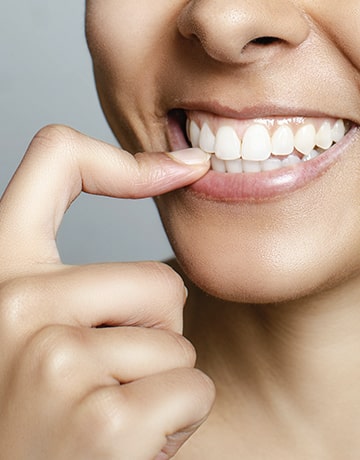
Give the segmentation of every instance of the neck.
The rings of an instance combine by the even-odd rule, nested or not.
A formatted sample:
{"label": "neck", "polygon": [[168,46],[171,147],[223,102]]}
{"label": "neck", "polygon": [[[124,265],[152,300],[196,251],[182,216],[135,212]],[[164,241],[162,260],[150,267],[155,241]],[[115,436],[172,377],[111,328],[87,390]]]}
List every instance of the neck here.
{"label": "neck", "polygon": [[224,302],[205,296],[197,291],[189,306],[185,320],[185,333],[195,345],[198,353],[198,365],[214,379],[218,390],[218,410],[230,410],[238,419],[254,413],[255,407],[265,416],[272,414],[271,426],[280,425],[293,432],[294,438],[299,439],[299,433],[305,433],[309,444],[309,437],[317,437],[333,449],[341,448],[335,444],[349,444],[352,432],[354,440],[359,438],[358,427],[360,420],[360,393],[358,389],[360,378],[360,281],[353,279],[331,291],[309,298],[276,305],[241,305]]}

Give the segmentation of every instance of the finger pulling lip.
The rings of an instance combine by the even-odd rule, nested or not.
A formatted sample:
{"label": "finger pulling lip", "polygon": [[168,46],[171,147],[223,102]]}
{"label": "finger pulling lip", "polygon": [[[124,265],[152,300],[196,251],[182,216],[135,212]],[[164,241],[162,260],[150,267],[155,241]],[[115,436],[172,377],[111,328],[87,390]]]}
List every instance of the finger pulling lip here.
{"label": "finger pulling lip", "polygon": [[[211,170],[199,180],[185,189],[189,192],[207,200],[230,202],[252,201],[253,202],[274,199],[290,193],[299,189],[323,175],[339,158],[347,149],[354,139],[359,126],[349,122],[348,132],[340,141],[310,161],[302,161],[290,166],[268,171],[233,173],[222,172]],[[185,112],[181,110],[174,110],[169,113],[168,122],[168,131],[169,141],[173,149],[182,149],[190,146],[186,133],[186,122],[187,118]],[[301,118],[300,114],[291,118]]]}

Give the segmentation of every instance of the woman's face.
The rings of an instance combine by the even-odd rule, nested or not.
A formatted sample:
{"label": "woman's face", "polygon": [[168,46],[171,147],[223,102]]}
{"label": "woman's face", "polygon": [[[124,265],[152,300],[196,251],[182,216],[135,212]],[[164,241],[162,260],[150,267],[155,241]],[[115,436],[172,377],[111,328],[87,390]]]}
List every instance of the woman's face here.
{"label": "woman's face", "polygon": [[357,126],[360,122],[360,8],[358,0],[348,0],[345,7],[336,0],[127,0],[87,0],[87,36],[94,63],[95,75],[102,106],[112,128],[123,147],[132,152],[174,150],[193,144],[213,153],[213,170],[193,186],[159,197],[157,202],[164,224],[177,256],[187,274],[205,291],[228,300],[255,302],[272,302],[307,295],[332,286],[357,273],[360,267],[360,140]]}

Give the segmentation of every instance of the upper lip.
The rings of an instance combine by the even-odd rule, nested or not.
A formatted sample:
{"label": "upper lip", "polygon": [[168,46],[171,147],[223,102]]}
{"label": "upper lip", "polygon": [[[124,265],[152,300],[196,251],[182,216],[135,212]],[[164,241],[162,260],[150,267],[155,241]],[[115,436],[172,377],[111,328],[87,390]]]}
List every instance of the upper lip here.
{"label": "upper lip", "polygon": [[299,107],[270,104],[249,106],[236,109],[229,106],[223,105],[216,101],[211,101],[203,102],[186,102],[182,103],[180,109],[187,111],[198,111],[207,112],[220,117],[242,120],[246,120],[260,118],[270,118],[281,117],[285,118],[296,117],[307,117],[326,118],[345,119],[357,124],[360,122],[355,120],[348,114],[342,113],[337,107],[337,112],[332,113],[299,106]]}

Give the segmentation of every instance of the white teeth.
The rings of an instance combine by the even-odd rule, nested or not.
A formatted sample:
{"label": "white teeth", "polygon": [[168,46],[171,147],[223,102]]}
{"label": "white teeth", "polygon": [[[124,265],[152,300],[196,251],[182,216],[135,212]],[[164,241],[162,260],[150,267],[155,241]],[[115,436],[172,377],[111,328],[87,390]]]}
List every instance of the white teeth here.
{"label": "white teeth", "polygon": [[331,126],[329,122],[324,122],[316,134],[315,139],[315,144],[319,147],[323,149],[327,149],[331,147],[332,143],[333,143]]}
{"label": "white teeth", "polygon": [[290,166],[299,163],[301,161],[300,158],[295,155],[291,155],[289,156],[283,160],[282,161],[282,165],[285,166]]}
{"label": "white teeth", "polygon": [[226,168],[225,161],[219,159],[214,155],[212,155],[211,158],[211,167],[214,171],[221,172],[226,172]]}
{"label": "white teeth", "polygon": [[302,161],[308,161],[317,157],[320,153],[316,150],[315,149],[313,150],[307,155],[302,158]]}
{"label": "white teeth", "polygon": [[200,131],[200,129],[196,123],[192,120],[188,126],[188,136],[190,140],[193,147],[199,147]]}
{"label": "white teeth", "polygon": [[[270,171],[313,159],[332,146],[333,142],[340,142],[346,133],[345,121],[338,119],[331,129],[331,121],[325,120],[316,133],[314,123],[308,123],[300,127],[294,136],[293,128],[287,124],[280,124],[270,138],[268,127],[259,123],[255,123],[249,126],[243,135],[243,140],[233,127],[226,125],[220,127],[215,136],[208,123],[204,122],[201,129],[195,121],[187,119],[186,128],[188,137],[193,147],[199,147],[206,152],[216,154],[211,156],[211,166],[214,171],[232,173]],[[302,155],[295,154],[294,149]]]}
{"label": "white teeth", "polygon": [[244,135],[242,147],[242,157],[244,160],[257,161],[261,161],[265,160],[269,158],[271,154],[271,141],[269,133],[266,127],[258,124],[254,124],[247,129]]}
{"label": "white teeth", "polygon": [[230,173],[239,173],[243,172],[242,161],[241,159],[237,159],[235,160],[231,160],[225,161],[225,163],[226,171]]}
{"label": "white teeth", "polygon": [[337,120],[337,121],[332,129],[332,137],[334,142],[338,142],[344,137],[346,130],[345,131],[345,126],[343,120],[339,119],[341,120]]}
{"label": "white teeth", "polygon": [[232,127],[228,126],[221,126],[216,135],[215,146],[215,155],[219,158],[223,160],[235,160],[240,158],[241,154],[241,143],[239,138],[235,131]]}
{"label": "white teeth", "polygon": [[271,158],[263,162],[262,166],[262,170],[265,171],[269,171],[273,170],[278,169],[282,166],[282,161],[279,159]]}
{"label": "white teeth", "polygon": [[245,172],[251,173],[249,172],[260,172],[261,170],[261,168],[260,161],[246,160],[242,160],[242,164],[243,170]]}
{"label": "white teeth", "polygon": [[299,129],[295,135],[295,142],[294,142],[296,150],[297,150],[304,155],[308,154],[314,149],[315,145],[315,140],[316,132],[315,128],[312,124],[308,124],[303,126]]}
{"label": "white teeth", "polygon": [[309,159],[314,158],[320,154],[314,150],[312,154],[300,160],[300,158],[295,155],[291,155],[282,160],[276,158],[272,158],[262,161],[257,161],[237,159],[238,160],[222,160],[213,155],[211,158],[211,166],[214,171],[224,173],[224,172],[231,173],[254,173],[264,171],[270,171],[278,169],[282,167],[290,166]]}
{"label": "white teeth", "polygon": [[282,155],[286,156],[292,153],[294,149],[294,136],[291,128],[286,125],[281,125],[275,132],[272,137],[272,153],[275,155]]}
{"label": "white teeth", "polygon": [[207,123],[204,123],[201,129],[199,140],[199,144],[200,148],[206,152],[210,153],[214,153],[215,141],[215,137]]}

